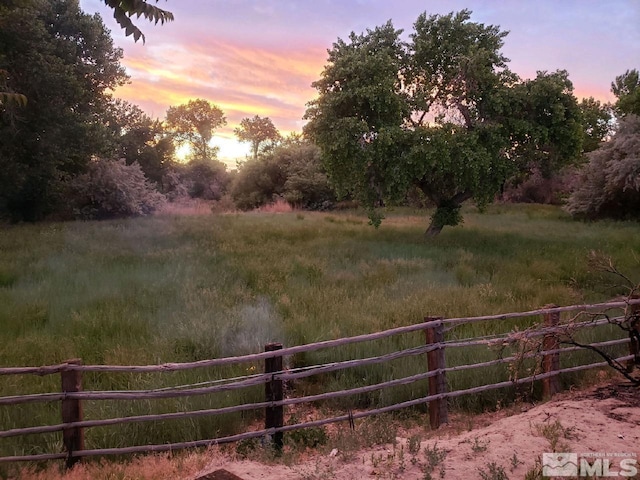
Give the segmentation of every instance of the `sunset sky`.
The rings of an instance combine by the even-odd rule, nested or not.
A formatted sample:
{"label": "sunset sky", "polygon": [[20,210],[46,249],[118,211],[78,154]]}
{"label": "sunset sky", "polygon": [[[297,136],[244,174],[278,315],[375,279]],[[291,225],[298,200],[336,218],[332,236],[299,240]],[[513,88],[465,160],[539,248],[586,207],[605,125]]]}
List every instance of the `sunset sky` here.
{"label": "sunset sky", "polygon": [[233,131],[243,117],[269,116],[283,134],[301,130],[306,103],[316,96],[311,83],[318,78],[326,62],[327,50],[337,38],[346,38],[352,30],[358,33],[392,20],[395,27],[410,32],[419,13],[442,14],[467,8],[473,11],[472,20],[495,25],[509,31],[503,51],[510,60],[510,68],[522,77],[531,78],[540,70],[567,69],[578,97],[593,96],[602,101],[614,100],[610,90],[611,81],[628,69],[640,67],[640,0],[341,0],[161,0],[157,5],[174,13],[175,21],[158,27],[141,19],[134,20],[146,36],[146,45],[124,36],[102,0],[79,0],[86,13],[100,13],[116,44],[124,50],[124,63],[132,82],[116,91],[116,95],[138,105],[153,117],[163,118],[169,106],[185,103],[190,99],[203,98],[219,106],[226,114],[228,126],[215,132],[214,143],[220,147],[219,157],[230,166],[249,153],[249,147],[236,141]]}

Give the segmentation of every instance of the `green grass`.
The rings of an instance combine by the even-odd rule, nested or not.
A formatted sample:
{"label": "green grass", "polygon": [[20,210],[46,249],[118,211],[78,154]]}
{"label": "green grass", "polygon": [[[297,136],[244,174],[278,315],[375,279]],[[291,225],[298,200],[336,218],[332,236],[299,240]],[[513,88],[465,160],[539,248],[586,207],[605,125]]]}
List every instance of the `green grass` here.
{"label": "green grass", "polygon": [[[190,217],[158,217],[123,221],[26,225],[6,227],[0,237],[0,366],[48,365],[79,356],[86,364],[141,364],[189,361],[261,351],[265,343],[277,341],[289,346],[364,333],[421,322],[425,316],[472,316],[534,309],[550,303],[562,305],[607,299],[623,290],[609,288],[587,266],[588,251],[597,250],[611,256],[622,270],[639,282],[640,224],[605,222],[594,224],[572,222],[557,208],[534,206],[492,206],[485,215],[467,208],[464,226],[445,229],[439,237],[424,242],[427,213],[404,210],[389,211],[380,229],[371,228],[360,213],[249,214]],[[87,429],[87,448],[208,438],[235,431],[255,417],[241,416]],[[240,392],[159,402],[85,402],[86,419],[221,406],[261,399],[262,388]],[[243,374],[261,365],[240,366],[160,375],[85,374],[84,389],[139,389],[198,382]],[[365,367],[319,378],[299,385],[299,394],[353,387],[422,372],[426,362],[423,357],[410,357],[381,366]],[[374,355],[424,343],[422,333],[382,341],[294,356],[290,366],[301,366]],[[0,408],[0,429],[59,422],[59,404]],[[426,381],[337,402],[330,405],[353,408],[387,404],[427,394]],[[0,396],[59,390],[59,376],[43,377],[5,377],[0,384]],[[30,453],[61,449],[60,435],[14,438],[0,441],[1,454]],[[459,372],[448,379],[454,389],[505,379],[506,369],[497,367],[485,373]],[[456,405],[476,410],[513,399],[514,392],[497,391],[491,394],[456,400]],[[448,338],[486,335],[511,329],[514,322],[473,324],[453,331]],[[449,364],[471,363],[495,358],[485,348],[447,351]],[[525,326],[538,319],[523,319],[519,326]]]}

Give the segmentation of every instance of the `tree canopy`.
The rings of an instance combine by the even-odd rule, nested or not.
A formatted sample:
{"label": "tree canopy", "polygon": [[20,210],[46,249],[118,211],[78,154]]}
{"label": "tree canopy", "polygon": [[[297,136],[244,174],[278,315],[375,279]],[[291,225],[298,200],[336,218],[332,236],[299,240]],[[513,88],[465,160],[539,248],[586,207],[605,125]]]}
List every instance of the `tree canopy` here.
{"label": "tree canopy", "polygon": [[611,90],[617,98],[615,107],[619,116],[623,116],[629,114],[640,115],[640,75],[637,69],[632,69],[617,77],[611,85]]}
{"label": "tree canopy", "polygon": [[243,118],[240,123],[240,126],[235,129],[234,132],[240,141],[250,143],[254,159],[257,159],[260,147],[267,142],[275,142],[281,138],[280,134],[269,117],[262,118],[256,115],[254,118]]}
{"label": "tree canopy", "polygon": [[566,72],[539,72],[535,79],[524,81],[510,71],[501,50],[506,33],[497,27],[471,22],[471,11],[464,10],[447,15],[420,15],[407,43],[390,22],[359,35],[352,33],[347,41],[339,39],[328,52],[329,57],[321,78],[313,84],[320,96],[310,104],[305,116],[309,120],[304,132],[321,147],[327,171],[340,194],[351,194],[369,208],[372,222],[377,225],[381,218],[373,208],[382,202],[404,196],[410,186],[417,186],[437,207],[427,234],[436,234],[446,225],[456,225],[461,219],[459,212],[462,202],[471,198],[481,207],[492,200],[508,177],[535,164],[548,171],[576,158],[581,151],[582,129],[580,112]]}
{"label": "tree canopy", "polygon": [[109,157],[119,159],[124,158],[128,166],[137,162],[147,178],[160,185],[165,174],[173,159],[175,148],[172,137],[166,132],[162,122],[152,118],[142,111],[140,107],[123,100],[117,99],[110,103],[107,111],[103,119],[111,135],[110,139],[111,145],[107,153]]}
{"label": "tree canopy", "polygon": [[613,117],[611,105],[602,103],[592,97],[582,99],[579,105],[582,113],[584,130],[583,145],[583,151],[586,153],[596,150],[603,141],[612,134],[613,126]]}
{"label": "tree canopy", "polygon": [[[141,38],[144,44],[145,37],[141,30],[131,21],[131,16],[136,15],[138,19],[141,16],[150,21],[163,24],[166,22],[175,20],[171,12],[161,9],[151,4],[146,0],[104,0],[105,5],[113,9],[114,17],[117,22],[125,31],[126,36],[133,35],[136,42]],[[4,104],[11,106],[15,105],[22,106],[26,105],[27,101],[27,96],[21,93],[9,90],[6,84],[6,80],[10,74],[5,70],[0,70],[0,106]],[[13,7],[19,6],[17,1],[13,0],[7,0],[5,5],[0,8],[0,16],[2,16],[3,11]],[[26,6],[23,1],[23,7]]]}
{"label": "tree canopy", "polygon": [[215,159],[218,150],[210,145],[214,130],[227,124],[224,113],[219,107],[203,99],[195,99],[185,104],[169,108],[166,115],[166,126],[173,133],[176,140],[180,143],[186,143],[191,147],[193,159],[206,160]]}
{"label": "tree canopy", "polygon": [[122,51],[114,47],[108,32],[99,17],[81,13],[77,0],[32,0],[28,2],[17,2],[12,6],[4,6],[0,23],[0,68],[12,74],[4,80],[9,91],[22,92],[29,100],[23,107],[4,103],[0,108],[0,212],[16,220],[34,220],[42,217],[54,208],[59,198],[61,185],[65,178],[83,171],[92,155],[102,155],[108,147],[107,134],[102,118],[111,99],[108,91],[128,81],[120,62]]}
{"label": "tree canopy", "polygon": [[8,87],[7,85],[10,79],[10,75],[8,71],[4,70],[0,70],[0,107],[5,106],[11,107],[13,105],[26,106],[27,102],[27,99],[25,95],[19,93],[7,91]]}

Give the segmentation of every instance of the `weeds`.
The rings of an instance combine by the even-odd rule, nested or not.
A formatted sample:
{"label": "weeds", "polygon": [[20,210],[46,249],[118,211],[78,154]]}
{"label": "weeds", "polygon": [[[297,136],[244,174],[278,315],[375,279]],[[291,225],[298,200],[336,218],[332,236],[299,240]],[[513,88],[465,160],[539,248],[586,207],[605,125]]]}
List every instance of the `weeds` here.
{"label": "weeds", "polygon": [[516,453],[514,452],[513,456],[510,459],[511,469],[512,473],[515,469],[517,469],[519,465],[523,464],[523,462],[519,460],[519,459]]}
{"label": "weeds", "polygon": [[479,474],[482,480],[509,480],[503,467],[494,462],[490,462],[487,466],[489,471],[485,471],[479,468]]}
{"label": "weeds", "polygon": [[286,437],[290,442],[294,444],[299,448],[316,448],[326,444],[328,440],[326,429],[319,427],[313,427],[304,429],[294,430],[288,433]]}
{"label": "weeds", "polygon": [[423,467],[424,479],[427,480],[432,478],[432,474],[436,467],[440,466],[440,477],[444,479],[444,474],[445,472],[443,463],[447,455],[447,451],[446,450],[438,448],[437,442],[431,447],[425,447],[424,452],[426,463]]}
{"label": "weeds", "polygon": [[235,445],[235,451],[239,458],[243,459],[247,458],[260,447],[260,440],[255,437],[251,438],[238,441]]}
{"label": "weeds", "polygon": [[420,451],[421,445],[421,436],[416,434],[409,437],[407,444],[409,453],[411,456],[411,463],[413,464],[417,463],[417,458],[416,458]]}
{"label": "weeds", "polygon": [[550,445],[551,451],[556,452],[560,451],[561,452],[570,450],[569,444],[560,440],[567,439],[575,439],[574,427],[564,427],[557,419],[555,422],[547,424],[540,424],[536,425],[536,429],[539,435],[547,439]]}
{"label": "weeds", "polygon": [[484,452],[488,449],[489,441],[482,441],[477,438],[479,437],[474,437],[474,440],[471,446],[471,450],[476,454]]}
{"label": "weeds", "polygon": [[533,467],[526,472],[525,475],[524,480],[541,480],[544,478],[542,474],[542,466],[540,458],[537,458]]}
{"label": "weeds", "polygon": [[378,415],[376,416],[368,417],[356,428],[363,441],[363,445],[368,447],[378,445],[391,444],[395,445],[397,440],[397,428],[396,422],[392,422],[390,417],[386,415]]}
{"label": "weeds", "polygon": [[333,462],[329,460],[321,458],[316,458],[314,465],[312,469],[306,468],[292,468],[298,475],[299,473],[301,479],[306,480],[331,480],[335,478],[335,466]]}
{"label": "weeds", "polygon": [[340,428],[332,440],[332,445],[336,448],[339,453],[341,458],[344,462],[351,462],[355,457],[362,444],[360,437],[351,429]]}

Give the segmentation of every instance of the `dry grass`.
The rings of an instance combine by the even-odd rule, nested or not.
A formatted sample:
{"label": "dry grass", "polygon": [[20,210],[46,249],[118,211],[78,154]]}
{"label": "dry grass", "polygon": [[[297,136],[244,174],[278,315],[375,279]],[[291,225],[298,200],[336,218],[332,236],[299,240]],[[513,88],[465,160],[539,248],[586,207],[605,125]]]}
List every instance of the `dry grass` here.
{"label": "dry grass", "polygon": [[266,213],[288,213],[294,211],[293,207],[289,203],[282,199],[277,199],[277,200],[267,205],[258,208],[256,211]]}
{"label": "dry grass", "polygon": [[157,211],[157,215],[182,216],[194,216],[211,214],[211,204],[212,202],[200,199],[185,198],[172,202],[166,203],[162,208]]}
{"label": "dry grass", "polygon": [[9,478],[36,480],[139,480],[159,480],[192,478],[206,467],[218,454],[214,448],[206,451],[192,451],[175,454],[160,454],[137,457],[125,462],[119,462],[112,459],[104,459],[95,462],[79,463],[70,470],[64,469],[61,462],[52,463],[43,469],[24,468],[11,474]]}

